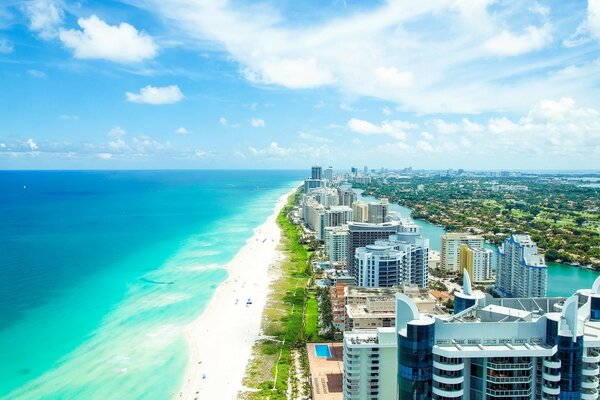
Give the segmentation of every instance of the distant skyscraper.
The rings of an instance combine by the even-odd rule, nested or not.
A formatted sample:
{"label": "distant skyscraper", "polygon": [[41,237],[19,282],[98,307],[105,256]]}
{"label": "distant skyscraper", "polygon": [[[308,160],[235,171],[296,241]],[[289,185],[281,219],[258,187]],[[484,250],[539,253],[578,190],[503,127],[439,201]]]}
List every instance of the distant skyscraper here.
{"label": "distant skyscraper", "polygon": [[368,217],[367,222],[372,223],[381,223],[385,222],[388,212],[389,203],[387,198],[383,198],[378,202],[371,202],[367,204],[368,210]]}
{"label": "distant skyscraper", "polygon": [[472,249],[482,248],[484,241],[483,237],[466,233],[448,233],[441,236],[441,268],[448,270],[458,271],[460,264],[460,248],[462,244],[467,244]]}
{"label": "distant skyscraper", "polygon": [[363,173],[366,177],[368,174],[368,167],[365,165],[363,169]]}
{"label": "distant skyscraper", "polygon": [[318,166],[313,166],[311,169],[311,179],[320,180],[322,179],[322,167]]}
{"label": "distant skyscraper", "polygon": [[543,258],[538,252],[538,248],[529,235],[520,234],[518,235],[513,235],[506,240],[498,250],[496,262],[496,288],[501,295],[508,297],[545,297],[547,292],[547,267]]}
{"label": "distant skyscraper", "polygon": [[333,169],[331,166],[324,170],[324,178],[328,183],[330,186],[333,182]]}

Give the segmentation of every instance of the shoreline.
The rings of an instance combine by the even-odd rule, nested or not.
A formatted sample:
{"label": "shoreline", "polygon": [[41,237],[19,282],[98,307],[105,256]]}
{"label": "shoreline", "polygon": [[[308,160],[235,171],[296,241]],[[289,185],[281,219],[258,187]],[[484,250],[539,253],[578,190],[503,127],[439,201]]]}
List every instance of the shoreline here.
{"label": "shoreline", "polygon": [[[181,387],[174,395],[174,399],[235,399],[241,388],[247,365],[252,355],[252,348],[260,333],[262,313],[266,304],[269,286],[273,278],[268,275],[269,266],[280,257],[277,247],[281,238],[281,230],[277,224],[277,217],[289,198],[298,188],[294,187],[290,191],[278,198],[271,215],[261,225],[254,229],[254,234],[225,267],[229,276],[217,289],[204,312],[184,329],[188,350],[188,360]],[[246,304],[249,298],[253,304]]]}

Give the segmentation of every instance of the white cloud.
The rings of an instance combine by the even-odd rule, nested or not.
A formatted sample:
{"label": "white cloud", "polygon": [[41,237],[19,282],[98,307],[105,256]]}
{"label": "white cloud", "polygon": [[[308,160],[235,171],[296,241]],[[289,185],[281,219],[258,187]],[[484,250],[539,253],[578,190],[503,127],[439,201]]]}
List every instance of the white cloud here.
{"label": "white cloud", "polygon": [[175,132],[178,134],[182,135],[186,135],[190,133],[189,132],[185,127],[178,127]]}
{"label": "white cloud", "polygon": [[392,114],[392,110],[388,107],[386,106],[381,108],[381,112],[385,115],[388,116]]}
{"label": "white cloud", "polygon": [[108,143],[109,148],[114,151],[125,151],[130,150],[130,149],[129,145],[125,142],[125,140],[121,138],[118,138]]}
{"label": "white cloud", "polygon": [[375,135],[382,134],[391,136],[399,140],[404,140],[406,136],[405,130],[411,130],[419,126],[409,122],[399,120],[387,121],[383,121],[380,125],[376,125],[368,121],[356,118],[352,118],[347,122],[347,126],[351,131],[365,135]]}
{"label": "white cloud", "polygon": [[35,78],[44,78],[47,76],[45,72],[33,69],[28,69],[30,70],[27,70],[28,75]]}
{"label": "white cloud", "polygon": [[263,119],[257,118],[252,118],[250,121],[251,126],[254,128],[264,128],[266,125],[265,121]]}
{"label": "white cloud", "polygon": [[564,19],[553,24],[559,13],[547,14],[547,10],[530,2],[512,2],[508,5],[491,0],[468,0],[424,1],[420,0],[386,1],[359,11],[316,21],[291,20],[284,7],[278,8],[278,2],[263,2],[258,6],[246,6],[229,0],[213,1],[180,0],[174,3],[154,0],[139,3],[185,33],[190,43],[195,43],[200,53],[217,48],[224,50],[233,61],[239,64],[242,75],[251,82],[276,85],[292,89],[332,86],[345,96],[352,98],[359,96],[371,97],[396,103],[404,111],[423,113],[476,113],[499,109],[523,112],[534,102],[566,93],[590,96],[588,86],[575,79],[556,81],[548,71],[555,69],[566,57],[558,53],[543,60],[519,58],[521,65],[509,57],[502,57],[495,63],[490,63],[490,53],[504,55],[526,54],[550,44],[555,27],[564,26]]}
{"label": "white cloud", "polygon": [[428,125],[432,126],[436,131],[437,132],[443,134],[452,134],[458,132],[460,129],[459,125],[455,123],[447,122],[443,120],[439,119],[435,119],[435,120],[428,121]]}
{"label": "white cloud", "polygon": [[219,118],[219,122],[223,127],[230,128],[238,128],[240,125],[237,123],[230,123],[225,117],[221,117]]}
{"label": "white cloud", "polygon": [[35,151],[39,149],[39,147],[36,142],[32,139],[31,138],[26,141],[28,142],[26,142],[31,151]]}
{"label": "white cloud", "polygon": [[109,160],[113,158],[113,154],[109,153],[99,153],[98,152],[97,157],[103,160]]}
{"label": "white cloud", "polygon": [[427,153],[431,153],[435,151],[433,147],[429,142],[421,140],[417,142],[416,147],[421,151]]}
{"label": "white cloud", "polygon": [[194,153],[195,156],[199,158],[203,158],[207,156],[209,154],[205,151],[200,149],[197,149]]}
{"label": "white cloud", "polygon": [[25,13],[29,19],[29,29],[38,33],[39,37],[45,40],[49,40],[56,37],[58,28],[63,21],[64,13],[61,6],[61,2],[53,0],[32,0],[25,3],[24,10]]}
{"label": "white cloud", "polygon": [[394,67],[380,67],[375,70],[375,76],[377,83],[381,85],[386,86],[397,88],[402,88],[410,86],[413,82],[414,77],[411,72],[404,71],[400,71]]}
{"label": "white cloud", "polygon": [[333,78],[331,73],[317,63],[316,59],[312,58],[284,58],[277,60],[264,60],[254,68],[249,66],[242,71],[244,76],[250,81],[256,83],[279,85],[294,89],[299,89],[312,88],[328,84],[333,83]]}
{"label": "white cloud", "polygon": [[528,26],[523,34],[517,35],[504,29],[500,34],[490,39],[483,44],[485,48],[492,53],[501,56],[514,56],[519,55],[544,48],[545,46],[549,44],[552,38],[550,25],[546,24],[541,27]]}
{"label": "white cloud", "polygon": [[146,59],[153,58],[157,53],[158,47],[152,38],[144,32],[140,32],[130,24],[122,23],[117,26],[109,25],[94,14],[90,18],[78,18],[78,24],[82,30],[61,30],[59,36],[64,46],[72,50],[76,59],[103,59],[120,63],[140,62]]}
{"label": "white cloud", "polygon": [[587,9],[588,13],[587,20],[587,29],[596,39],[600,39],[600,0],[588,0],[588,5]]}
{"label": "white cloud", "polygon": [[110,137],[122,137],[126,135],[126,131],[120,127],[118,126],[113,128],[106,134]]}
{"label": "white cloud", "polygon": [[164,87],[155,87],[149,85],[141,89],[139,93],[126,92],[126,97],[129,102],[157,105],[170,104],[176,103],[182,100],[184,96],[180,89],[177,85],[172,85]]}
{"label": "white cloud", "polygon": [[12,45],[11,42],[6,39],[0,38],[0,53],[2,54],[6,54],[10,53],[14,50]]}
{"label": "white cloud", "polygon": [[286,157],[289,153],[287,149],[280,147],[277,142],[271,142],[270,145],[263,149],[258,149],[254,147],[249,147],[249,151],[255,156],[262,156],[280,158]]}

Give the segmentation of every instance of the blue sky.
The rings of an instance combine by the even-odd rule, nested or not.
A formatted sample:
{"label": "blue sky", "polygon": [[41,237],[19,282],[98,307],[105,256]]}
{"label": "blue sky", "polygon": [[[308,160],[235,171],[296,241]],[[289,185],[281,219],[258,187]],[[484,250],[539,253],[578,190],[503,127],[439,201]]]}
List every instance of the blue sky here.
{"label": "blue sky", "polygon": [[0,169],[143,168],[302,168],[314,163],[344,168],[354,165],[395,168],[540,169],[600,169],[600,0],[562,1],[439,0],[355,1],[128,0],[124,1],[4,0],[0,6]]}

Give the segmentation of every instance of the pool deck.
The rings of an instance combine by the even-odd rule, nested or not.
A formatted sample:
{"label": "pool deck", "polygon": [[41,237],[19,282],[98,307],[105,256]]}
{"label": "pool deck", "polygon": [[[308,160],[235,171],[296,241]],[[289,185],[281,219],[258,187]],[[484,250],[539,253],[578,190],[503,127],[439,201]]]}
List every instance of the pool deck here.
{"label": "pool deck", "polygon": [[[307,350],[310,372],[310,379],[312,391],[312,400],[339,400],[343,399],[342,387],[343,381],[343,343],[307,343]],[[315,351],[315,345],[322,344],[329,345],[332,356],[331,358],[317,357]]]}

